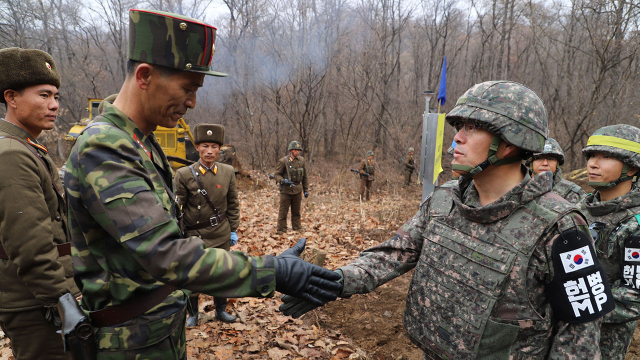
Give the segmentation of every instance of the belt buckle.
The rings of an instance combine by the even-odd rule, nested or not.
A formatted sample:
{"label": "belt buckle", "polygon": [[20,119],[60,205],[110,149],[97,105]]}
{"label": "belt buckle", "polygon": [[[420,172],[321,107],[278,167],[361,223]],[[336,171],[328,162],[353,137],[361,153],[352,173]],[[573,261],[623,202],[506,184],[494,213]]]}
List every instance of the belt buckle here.
{"label": "belt buckle", "polygon": [[[210,221],[211,226],[214,227],[218,225],[219,223],[218,217],[214,216],[209,219]],[[214,222],[215,219],[215,224]]]}

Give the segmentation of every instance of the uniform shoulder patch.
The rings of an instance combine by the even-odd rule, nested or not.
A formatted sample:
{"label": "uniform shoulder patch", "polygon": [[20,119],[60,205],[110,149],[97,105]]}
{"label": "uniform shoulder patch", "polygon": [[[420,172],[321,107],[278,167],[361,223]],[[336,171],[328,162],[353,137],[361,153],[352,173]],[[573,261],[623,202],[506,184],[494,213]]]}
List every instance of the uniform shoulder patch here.
{"label": "uniform shoulder patch", "polygon": [[562,232],[555,240],[552,249],[552,261],[554,269],[554,279],[548,286],[546,292],[556,317],[560,320],[570,323],[582,323],[598,319],[614,309],[615,304],[605,272],[597,258],[589,236],[580,231],[575,229]]}
{"label": "uniform shoulder patch", "polygon": [[623,268],[622,274],[624,282],[622,286],[632,289],[640,290],[640,236],[629,236],[624,243],[625,248],[624,251]]}

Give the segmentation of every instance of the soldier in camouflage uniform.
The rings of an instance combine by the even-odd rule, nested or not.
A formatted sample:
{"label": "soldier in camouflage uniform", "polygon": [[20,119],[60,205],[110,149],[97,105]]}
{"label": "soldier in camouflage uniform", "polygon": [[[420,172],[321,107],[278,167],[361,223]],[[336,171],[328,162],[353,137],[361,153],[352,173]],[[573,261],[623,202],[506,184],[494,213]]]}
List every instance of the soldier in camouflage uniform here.
{"label": "soldier in camouflage uniform", "polygon": [[374,154],[372,150],[366,152],[366,159],[362,160],[359,166],[360,181],[360,185],[359,190],[360,200],[369,201],[371,192],[372,184],[374,180],[375,168],[375,161],[373,160]]}
{"label": "soldier in camouflage uniform", "polygon": [[[550,171],[531,178],[520,161],[531,153],[542,151],[547,130],[547,116],[543,103],[534,92],[519,84],[505,81],[491,81],[475,85],[460,98],[452,111],[447,114],[447,121],[457,129],[453,168],[463,175],[459,183],[447,183],[448,187],[439,187],[420,207],[418,213],[401,228],[393,238],[362,253],[357,260],[336,270],[343,276],[344,289],[340,296],[365,293],[414,268],[403,324],[412,341],[423,350],[425,359],[556,359],[571,360],[600,358],[599,342],[601,317],[614,308],[613,299],[603,268],[597,260],[585,218],[568,202],[552,191],[553,180]],[[303,302],[286,297],[281,308],[285,314],[300,315],[312,308]]]}
{"label": "soldier in camouflage uniform", "polygon": [[320,303],[336,297],[327,291],[334,288],[338,274],[300,260],[297,256],[304,247],[304,239],[279,256],[250,257],[241,252],[206,247],[200,237],[183,237],[175,216],[176,210],[171,167],[152,131],[158,126],[174,127],[187,110],[196,106],[196,92],[203,84],[205,75],[224,75],[209,70],[214,47],[216,29],[197,20],[170,13],[131,9],[128,74],[114,104],[105,104],[105,110],[79,135],[68,160],[65,181],[68,187],[69,221],[75,280],[83,294],[82,303],[95,327],[99,359],[186,359],[185,320],[188,297],[181,289],[204,293],[217,297],[271,297],[276,290]]}
{"label": "soldier in camouflage uniform", "polygon": [[308,172],[305,160],[300,154],[302,150],[301,144],[297,141],[292,141],[288,147],[289,155],[279,159],[276,165],[275,176],[276,183],[280,185],[280,190],[279,209],[277,225],[277,233],[281,234],[287,231],[287,216],[289,212],[289,207],[291,210],[291,222],[293,231],[302,231],[301,218],[300,212],[301,208],[302,194],[306,199],[309,195],[308,190]]}
{"label": "soldier in camouflage uniform", "polygon": [[415,169],[415,163],[413,155],[414,155],[414,148],[410,147],[408,150],[408,155],[406,159],[405,158],[404,181],[404,185],[408,187],[411,183],[411,176],[413,172]]}
{"label": "soldier in camouflage uniform", "polygon": [[58,331],[60,327],[57,311],[58,298],[69,292],[76,296],[80,293],[73,280],[71,254],[66,232],[66,210],[62,193],[63,189],[56,167],[47,150],[37,139],[42,131],[53,129],[58,110],[58,91],[61,81],[52,57],[43,50],[14,48],[0,49],[0,102],[5,103],[7,111],[5,119],[0,119],[0,208],[0,326],[11,342],[13,356],[16,360],[51,359],[67,359]]}
{"label": "soldier in camouflage uniform", "polygon": [[[239,201],[235,175],[233,167],[216,161],[225,137],[225,129],[222,125],[212,124],[197,124],[194,129],[194,142],[200,157],[199,161],[189,166],[183,167],[176,171],[175,179],[176,187],[176,192],[184,213],[183,219],[187,236],[196,236],[202,239],[208,248],[217,248],[227,250],[238,241],[237,231],[240,221]],[[225,322],[233,322],[237,319],[226,311],[227,299],[215,297],[215,318]],[[187,326],[196,326],[198,319],[198,293],[193,293],[190,298],[191,307],[194,312],[187,320]]]}
{"label": "soldier in camouflage uniform", "polygon": [[640,129],[629,125],[614,125],[599,129],[590,137],[583,153],[588,160],[589,185],[597,189],[580,203],[580,208],[586,213],[595,241],[596,251],[609,279],[616,304],[615,310],[604,317],[601,332],[600,346],[607,359],[624,359],[632,339],[637,321],[640,317],[640,193],[636,176],[640,167]]}
{"label": "soldier in camouflage uniform", "polygon": [[548,138],[545,143],[544,150],[539,153],[535,153],[530,161],[530,168],[533,174],[536,175],[545,171],[552,171],[554,183],[553,191],[571,203],[577,204],[586,196],[586,192],[573,182],[564,179],[562,175],[562,170],[558,167],[564,165],[564,154],[560,146],[554,138]]}

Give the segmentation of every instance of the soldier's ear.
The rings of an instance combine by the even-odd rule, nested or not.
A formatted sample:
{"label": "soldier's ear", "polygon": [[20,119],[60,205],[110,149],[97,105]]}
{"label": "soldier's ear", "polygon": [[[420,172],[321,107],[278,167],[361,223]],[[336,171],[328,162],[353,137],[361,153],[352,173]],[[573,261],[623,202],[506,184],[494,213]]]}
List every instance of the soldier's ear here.
{"label": "soldier's ear", "polygon": [[135,79],[138,86],[141,90],[147,90],[148,87],[155,69],[151,65],[143,63],[136,68],[135,73]]}
{"label": "soldier's ear", "polygon": [[630,166],[630,167],[627,173],[627,176],[639,175],[638,172],[639,169],[638,168],[634,166]]}
{"label": "soldier's ear", "polygon": [[19,96],[19,92],[16,91],[11,89],[6,89],[8,90],[5,90],[3,95],[6,103],[7,108],[12,107],[12,108],[16,108],[16,97]]}

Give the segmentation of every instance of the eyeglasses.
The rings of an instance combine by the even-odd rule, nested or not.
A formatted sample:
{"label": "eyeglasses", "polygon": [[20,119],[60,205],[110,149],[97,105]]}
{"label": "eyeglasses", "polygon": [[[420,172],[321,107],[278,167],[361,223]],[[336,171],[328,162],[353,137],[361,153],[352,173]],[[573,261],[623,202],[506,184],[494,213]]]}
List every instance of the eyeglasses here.
{"label": "eyeglasses", "polygon": [[541,156],[536,156],[534,157],[534,161],[537,160],[546,160],[547,162],[558,161],[558,160],[555,156],[549,155],[539,155]]}
{"label": "eyeglasses", "polygon": [[461,132],[459,131],[463,130],[465,135],[469,136],[473,135],[476,131],[477,127],[474,123],[464,122],[458,121],[453,124],[453,125],[456,130],[456,132]]}

